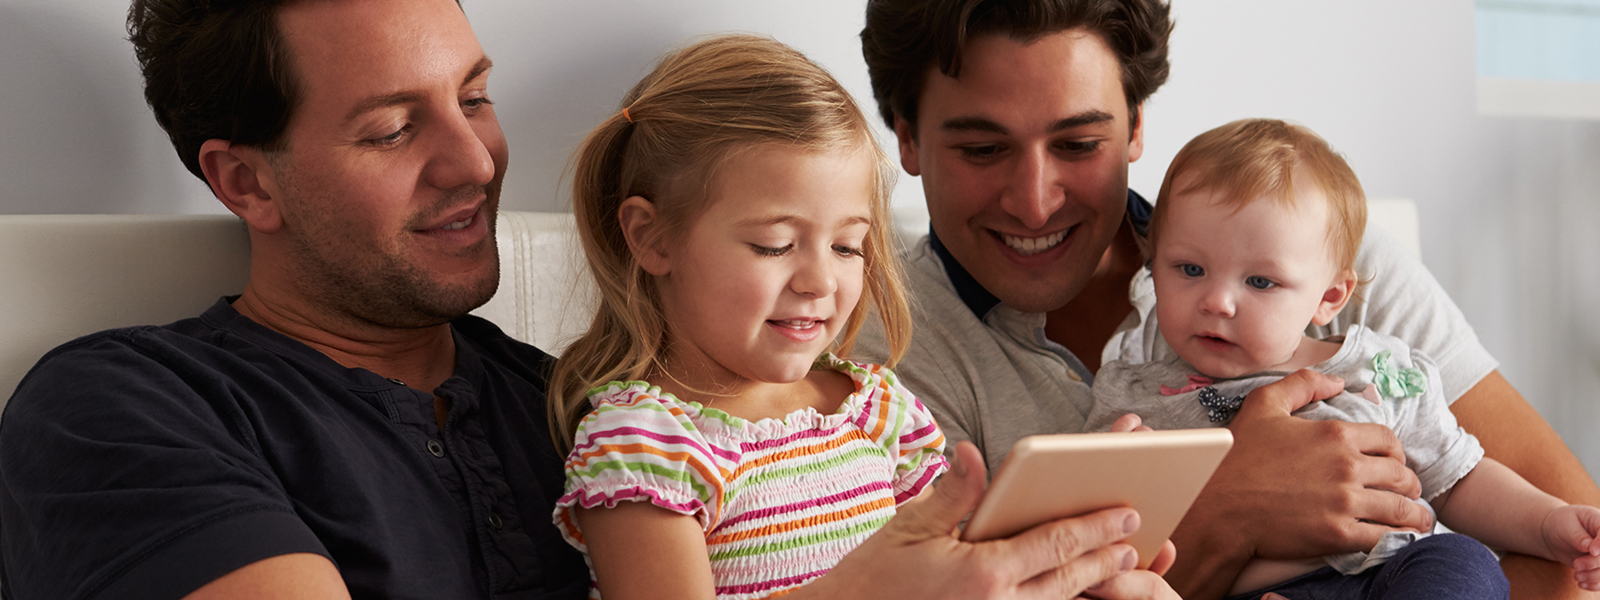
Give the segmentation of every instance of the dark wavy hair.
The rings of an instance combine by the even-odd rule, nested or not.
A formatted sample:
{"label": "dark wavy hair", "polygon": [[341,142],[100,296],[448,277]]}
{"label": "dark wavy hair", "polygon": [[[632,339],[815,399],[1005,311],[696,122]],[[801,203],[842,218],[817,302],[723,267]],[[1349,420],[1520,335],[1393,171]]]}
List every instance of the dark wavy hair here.
{"label": "dark wavy hair", "polygon": [[199,148],[208,139],[221,139],[274,151],[282,148],[283,134],[299,96],[293,66],[278,26],[277,14],[289,0],[132,0],[126,25],[145,83],[145,97],[161,127],[167,132],[183,164],[197,177],[206,180],[199,164]]}
{"label": "dark wavy hair", "polygon": [[1166,81],[1169,72],[1168,41],[1172,28],[1169,5],[1159,0],[868,0],[866,24],[860,35],[873,91],[882,118],[892,128],[897,115],[914,126],[917,122],[917,107],[929,66],[936,65],[942,74],[958,78],[962,64],[962,52],[968,40],[985,35],[1004,35],[1024,42],[1067,29],[1084,28],[1101,36],[1113,50],[1121,67],[1121,83],[1129,107],[1130,127],[1138,125],[1138,106]]}

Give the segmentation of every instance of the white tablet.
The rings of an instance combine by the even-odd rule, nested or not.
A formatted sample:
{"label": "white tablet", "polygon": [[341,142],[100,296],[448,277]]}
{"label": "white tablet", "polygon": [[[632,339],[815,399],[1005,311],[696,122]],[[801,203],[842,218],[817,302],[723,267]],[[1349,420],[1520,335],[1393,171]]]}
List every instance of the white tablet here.
{"label": "white tablet", "polygon": [[1125,541],[1139,552],[1139,568],[1147,568],[1232,445],[1231,431],[1223,428],[1144,432],[1072,434],[1030,436],[1016,443],[962,533],[962,540],[977,541],[1009,537],[1044,522],[1118,506],[1131,506],[1141,514],[1141,529]]}

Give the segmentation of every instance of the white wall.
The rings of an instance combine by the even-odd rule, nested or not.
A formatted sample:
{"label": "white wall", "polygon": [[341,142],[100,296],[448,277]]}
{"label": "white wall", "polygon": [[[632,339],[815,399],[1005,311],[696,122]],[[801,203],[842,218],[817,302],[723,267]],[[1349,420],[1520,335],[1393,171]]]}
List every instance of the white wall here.
{"label": "white wall", "polygon": [[[1600,474],[1600,330],[1600,123],[1478,117],[1474,108],[1474,23],[1471,3],[1450,0],[1282,2],[1274,0],[1178,1],[1172,79],[1147,106],[1147,154],[1131,168],[1134,188],[1153,194],[1170,157],[1191,136],[1232,119],[1250,116],[1284,117],[1313,127],[1348,155],[1371,195],[1415,198],[1422,213],[1423,258],[1471,319],[1506,374],[1557,429],[1594,474]],[[504,206],[524,210],[562,210],[560,180],[571,150],[592,125],[615,108],[621,95],[659,55],[692,35],[729,30],[763,32],[799,48],[832,70],[870,111],[872,104],[856,35],[862,24],[862,0],[755,2],[748,0],[649,0],[567,1],[466,0],[466,10],[496,67],[490,89],[513,150]],[[203,186],[184,171],[144,105],[131,50],[123,38],[124,3],[107,0],[0,0],[0,213],[193,213],[222,211]],[[896,195],[900,205],[921,202],[919,183],[906,177]]]}

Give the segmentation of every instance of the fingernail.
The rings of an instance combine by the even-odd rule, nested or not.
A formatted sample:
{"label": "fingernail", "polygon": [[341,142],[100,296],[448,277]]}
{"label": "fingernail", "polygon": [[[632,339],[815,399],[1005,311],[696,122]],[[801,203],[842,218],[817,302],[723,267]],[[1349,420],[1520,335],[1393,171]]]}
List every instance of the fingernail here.
{"label": "fingernail", "polygon": [[1124,555],[1121,566],[1121,571],[1128,571],[1134,568],[1137,563],[1137,551],[1129,550]]}
{"label": "fingernail", "polygon": [[1137,512],[1131,512],[1125,519],[1123,524],[1124,534],[1132,534],[1138,530],[1140,525],[1140,518]]}

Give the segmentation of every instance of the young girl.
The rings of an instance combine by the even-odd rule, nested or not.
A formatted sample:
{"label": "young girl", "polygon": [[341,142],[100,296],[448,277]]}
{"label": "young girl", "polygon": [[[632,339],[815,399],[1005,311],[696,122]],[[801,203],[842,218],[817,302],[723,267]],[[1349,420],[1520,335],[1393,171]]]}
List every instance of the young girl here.
{"label": "young girl", "polygon": [[[1303,418],[1381,423],[1393,429],[1440,522],[1494,546],[1571,565],[1584,588],[1600,590],[1600,508],[1570,505],[1535,488],[1512,471],[1486,456],[1475,438],[1458,427],[1443,397],[1435,363],[1400,340],[1356,325],[1337,338],[1317,339],[1305,335],[1308,325],[1327,325],[1353,295],[1359,283],[1353,266],[1366,220],[1364,193],[1346,162],[1309,129],[1273,120],[1243,120],[1203,133],[1184,147],[1169,167],[1150,226],[1156,325],[1170,352],[1142,364],[1108,362],[1096,377],[1089,429],[1104,429],[1122,414],[1133,413],[1154,429],[1226,426],[1247,392],[1304,367],[1344,378],[1348,391],[1295,412]],[[1254,561],[1244,570],[1231,593],[1252,599],[1272,591],[1285,597],[1506,598],[1507,584],[1492,553],[1463,535],[1389,534],[1369,553],[1335,556],[1312,562]]]}
{"label": "young girl", "polygon": [[709,39],[669,55],[625,97],[624,108],[589,135],[577,159],[574,207],[585,253],[601,290],[602,304],[589,331],[566,351],[552,373],[551,418],[557,439],[571,440],[566,490],[554,517],[569,542],[587,554],[599,592],[607,598],[758,598],[790,590],[824,574],[946,469],[943,437],[922,405],[882,366],[846,362],[827,350],[847,354],[867,314],[857,303],[876,307],[898,358],[909,339],[909,314],[889,241],[887,201],[894,173],[849,94],[821,68],[780,43],[747,35]]}

